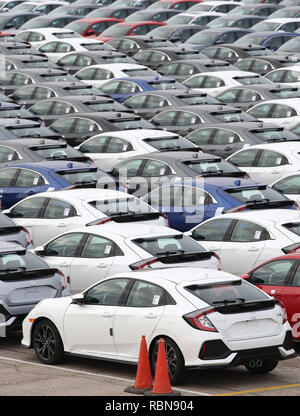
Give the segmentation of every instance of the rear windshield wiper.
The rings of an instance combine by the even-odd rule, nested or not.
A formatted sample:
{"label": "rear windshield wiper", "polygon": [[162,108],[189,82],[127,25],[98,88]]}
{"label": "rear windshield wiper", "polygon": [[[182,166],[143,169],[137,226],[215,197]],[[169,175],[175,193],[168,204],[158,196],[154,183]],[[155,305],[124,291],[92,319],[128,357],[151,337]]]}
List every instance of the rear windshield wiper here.
{"label": "rear windshield wiper", "polygon": [[0,274],[16,273],[21,272],[26,270],[26,267],[17,267],[13,268],[8,268],[0,270]]}
{"label": "rear windshield wiper", "polygon": [[227,298],[229,299],[225,299],[222,301],[215,301],[211,303],[214,304],[216,305],[219,304],[236,303],[244,303],[245,301],[245,299],[243,298]]}

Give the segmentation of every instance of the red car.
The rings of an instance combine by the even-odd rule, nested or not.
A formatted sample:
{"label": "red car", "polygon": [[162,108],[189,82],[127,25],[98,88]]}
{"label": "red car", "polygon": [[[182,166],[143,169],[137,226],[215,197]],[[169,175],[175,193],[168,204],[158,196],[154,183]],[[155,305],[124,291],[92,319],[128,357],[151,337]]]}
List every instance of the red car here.
{"label": "red car", "polygon": [[294,341],[300,342],[300,254],[295,252],[293,253],[277,257],[269,260],[256,267],[247,274],[241,276],[271,296],[280,301],[285,307],[287,314],[287,318],[292,328]]}
{"label": "red car", "polygon": [[146,21],[134,22],[127,22],[123,21],[125,22],[118,23],[102,32],[101,36],[97,37],[100,40],[105,41],[105,42],[109,40],[113,37],[123,36],[144,35],[148,34],[152,30],[160,26],[166,25],[166,22],[150,22]]}
{"label": "red car", "polygon": [[160,9],[170,9],[179,10],[183,12],[196,4],[201,3],[204,1],[202,0],[159,0],[147,8],[147,10]]}
{"label": "red car", "polygon": [[100,34],[105,30],[113,25],[124,21],[124,19],[108,18],[83,18],[74,21],[65,26],[66,29],[69,29],[85,37],[92,36],[96,36]]}

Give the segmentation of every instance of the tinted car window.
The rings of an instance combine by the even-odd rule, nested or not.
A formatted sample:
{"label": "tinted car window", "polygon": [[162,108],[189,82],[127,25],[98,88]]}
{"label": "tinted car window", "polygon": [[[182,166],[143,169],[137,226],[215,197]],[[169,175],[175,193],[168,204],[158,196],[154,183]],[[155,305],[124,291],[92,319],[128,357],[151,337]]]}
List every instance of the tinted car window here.
{"label": "tinted car window", "polygon": [[269,236],[266,230],[262,227],[257,224],[245,221],[239,220],[234,228],[230,241],[235,242],[257,242],[263,240],[265,240],[269,238]]}
{"label": "tinted car window", "polygon": [[223,241],[227,230],[232,220],[230,219],[217,219],[212,221],[211,221],[201,225],[193,231],[192,237],[196,240],[220,241]]}
{"label": "tinted car window", "polygon": [[254,284],[271,285],[282,285],[284,284],[293,265],[296,260],[290,259],[292,260],[283,260],[273,261],[266,264],[258,268],[251,273],[249,281]]}
{"label": "tinted car window", "polygon": [[11,218],[40,218],[42,217],[41,213],[43,208],[46,201],[46,198],[38,197],[36,198],[31,198],[23,201],[17,205],[11,210],[10,215]]}

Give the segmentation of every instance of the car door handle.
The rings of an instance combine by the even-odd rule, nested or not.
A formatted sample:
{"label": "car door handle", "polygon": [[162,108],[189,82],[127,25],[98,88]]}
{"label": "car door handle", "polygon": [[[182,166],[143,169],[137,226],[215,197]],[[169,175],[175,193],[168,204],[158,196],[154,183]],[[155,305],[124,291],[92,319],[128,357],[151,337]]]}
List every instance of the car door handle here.
{"label": "car door handle", "polygon": [[104,263],[99,263],[99,265],[98,263],[96,267],[99,268],[106,268],[108,265]]}
{"label": "car door handle", "polygon": [[105,312],[101,313],[101,316],[105,318],[109,318],[113,316],[113,313],[108,312]]}
{"label": "car door handle", "polygon": [[157,317],[157,314],[152,313],[148,313],[144,315],[144,317],[149,319],[153,319]]}
{"label": "car door handle", "polygon": [[57,266],[59,267],[68,267],[71,265],[67,263],[62,263]]}
{"label": "car door handle", "polygon": [[218,247],[212,246],[213,247],[209,247],[208,249],[213,251],[218,250]]}
{"label": "car door handle", "polygon": [[278,170],[274,170],[270,172],[272,173],[270,174],[276,174],[281,172]]}
{"label": "car door handle", "polygon": [[68,224],[64,223],[60,223],[59,222],[58,227],[64,227]]}
{"label": "car door handle", "polygon": [[259,248],[255,247],[251,247],[247,250],[253,252],[259,251]]}

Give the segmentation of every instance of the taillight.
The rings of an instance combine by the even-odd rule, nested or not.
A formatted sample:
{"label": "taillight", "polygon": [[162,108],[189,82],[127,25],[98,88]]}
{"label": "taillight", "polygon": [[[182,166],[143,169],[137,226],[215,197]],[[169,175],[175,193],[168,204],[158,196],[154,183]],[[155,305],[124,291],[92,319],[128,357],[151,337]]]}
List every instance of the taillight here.
{"label": "taillight", "polygon": [[28,247],[32,242],[30,232],[24,227],[22,227],[22,232],[23,230],[26,234],[26,238],[25,247]]}
{"label": "taillight", "polygon": [[295,201],[294,200],[294,204],[293,204],[297,210],[300,210],[300,205]]}
{"label": "taillight", "polygon": [[283,325],[286,321],[287,323],[287,314],[284,304],[279,300],[277,300],[277,304],[281,307],[283,311],[282,323]]}
{"label": "taillight", "polygon": [[161,216],[165,219],[167,223],[167,227],[170,227],[168,218],[165,214],[161,213],[160,212],[160,216]]}
{"label": "taillight", "polygon": [[222,265],[221,258],[215,253],[213,253],[213,256],[216,257],[217,261],[218,259],[219,265],[218,270],[222,270]]}
{"label": "taillight", "polygon": [[88,161],[87,163],[88,163],[93,166],[95,166],[95,163],[93,159],[89,157],[87,157]]}
{"label": "taillight", "polygon": [[58,273],[61,277],[61,290],[64,290],[67,286],[67,282],[66,278],[64,274],[61,270],[57,269],[57,275]]}
{"label": "taillight", "polygon": [[189,314],[184,315],[183,318],[189,325],[196,329],[213,332],[218,332],[214,325],[212,323],[209,319],[207,315],[216,311],[215,310],[214,308],[206,308],[206,309],[195,311]]}

